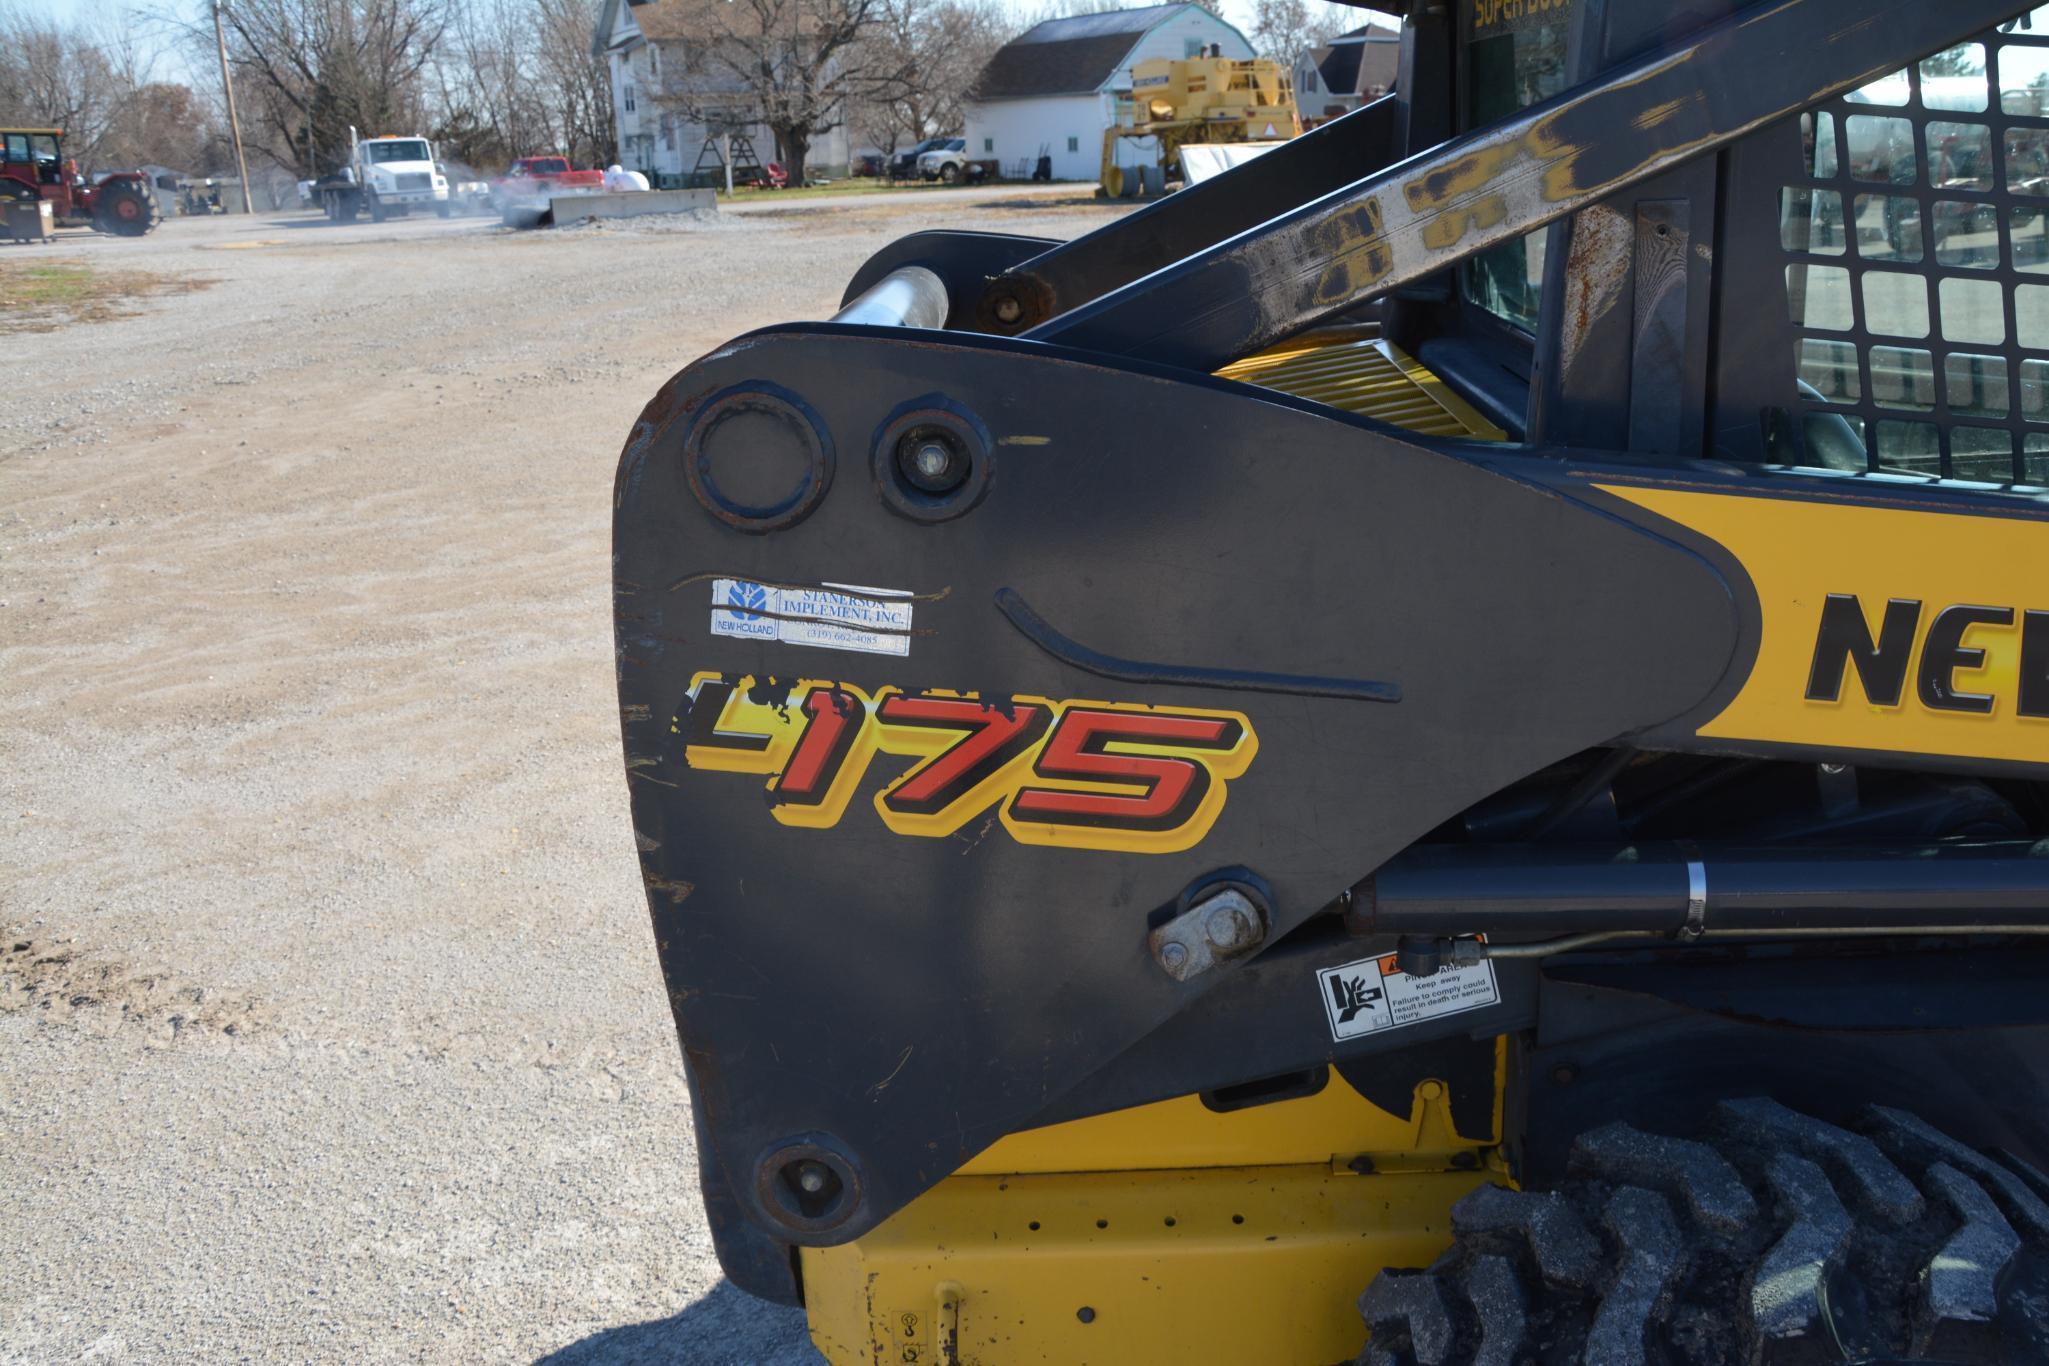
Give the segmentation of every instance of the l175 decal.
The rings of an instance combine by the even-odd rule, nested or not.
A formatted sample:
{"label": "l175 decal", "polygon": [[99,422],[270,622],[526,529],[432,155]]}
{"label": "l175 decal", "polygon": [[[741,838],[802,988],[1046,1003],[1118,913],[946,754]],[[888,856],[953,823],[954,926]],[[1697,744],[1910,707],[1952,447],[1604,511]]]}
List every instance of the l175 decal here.
{"label": "l175 decal", "polygon": [[1243,775],[1258,751],[1253,727],[1242,713],[1023,696],[992,698],[942,691],[907,692],[888,686],[871,692],[840,682],[765,680],[702,671],[692,678],[686,703],[672,722],[690,769],[766,775],[771,813],[783,825],[820,829],[838,826],[878,754],[912,760],[874,794],[873,806],[886,828],[901,835],[948,837],[991,810],[1011,837],[1026,844],[1145,853],[1169,853],[1191,848],[1205,838],[1225,804],[1229,783]]}

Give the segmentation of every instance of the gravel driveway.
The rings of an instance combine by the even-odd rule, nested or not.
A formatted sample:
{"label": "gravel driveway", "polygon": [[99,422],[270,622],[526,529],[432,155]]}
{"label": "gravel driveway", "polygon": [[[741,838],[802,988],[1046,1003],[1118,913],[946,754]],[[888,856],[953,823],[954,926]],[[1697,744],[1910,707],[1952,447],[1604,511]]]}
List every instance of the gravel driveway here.
{"label": "gravel driveway", "polygon": [[480,220],[331,227],[308,215],[170,222],[152,237],[0,250],[0,262],[77,260],[212,282],[115,321],[5,339],[10,396],[0,413],[0,1359],[812,1363],[800,1313],[757,1303],[721,1281],[698,1198],[687,1096],[645,920],[618,757],[608,612],[608,511],[617,447],[639,407],[674,369],[729,336],[767,322],[826,315],[858,262],[897,234],[941,225],[1072,236],[1109,214],[1067,189],[898,194],[832,204],[797,200],[699,225],[619,225],[519,235]]}

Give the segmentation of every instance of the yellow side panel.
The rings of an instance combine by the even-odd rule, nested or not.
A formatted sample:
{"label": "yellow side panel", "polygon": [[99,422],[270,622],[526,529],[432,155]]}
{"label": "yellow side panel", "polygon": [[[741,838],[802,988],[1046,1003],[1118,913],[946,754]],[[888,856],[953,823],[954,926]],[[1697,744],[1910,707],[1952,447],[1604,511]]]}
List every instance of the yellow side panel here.
{"label": "yellow side panel", "polygon": [[1335,1363],[1356,1357],[1367,1335],[1356,1298],[1383,1266],[1427,1266],[1450,1240],[1448,1207],[1487,1177],[1478,1172],[1438,1172],[1397,1176],[1336,1174],[1326,1165],[1151,1172],[950,1178],[855,1244],[802,1252],[802,1269],[813,1342],[835,1366],[957,1362],[969,1366],[1033,1363],[1193,1366],[1197,1363]]}
{"label": "yellow side panel", "polygon": [[[1755,585],[1762,614],[1762,637],[1752,673],[1727,707],[1697,731],[1701,736],[1818,746],[2049,763],[2049,720],[2016,714],[2024,608],[2049,606],[2049,522],[1631,486],[1603,486],[1606,491],[1696,531],[1728,548]],[[1920,701],[1911,671],[1897,705],[1876,705],[1866,698],[1854,669],[1847,670],[1837,701],[1817,701],[1805,697],[1824,600],[1831,593],[1857,596],[1874,640],[1888,598],[1914,599],[1922,605],[1912,657],[1918,662],[1936,614],[1954,603],[2014,608],[2012,625],[1973,624],[1961,644],[1983,652],[1982,666],[1956,669],[1953,683],[1959,691],[1988,694],[1995,700],[1988,714],[1929,708]]]}
{"label": "yellow side panel", "polygon": [[1496,1044],[1494,1103],[1485,1135],[1455,1134],[1446,1085],[1432,1078],[1415,1086],[1407,1117],[1377,1108],[1335,1074],[1317,1094],[1219,1114],[1188,1097],[1012,1135],[853,1244],[802,1251],[803,1286],[813,1341],[835,1366],[917,1363],[1175,1363],[1339,1362],[1354,1358],[1366,1338],[1356,1298],[1382,1268],[1428,1265],[1449,1243],[1449,1207],[1483,1181],[1506,1181],[1496,1153],[1509,1052],[1503,1039]]}

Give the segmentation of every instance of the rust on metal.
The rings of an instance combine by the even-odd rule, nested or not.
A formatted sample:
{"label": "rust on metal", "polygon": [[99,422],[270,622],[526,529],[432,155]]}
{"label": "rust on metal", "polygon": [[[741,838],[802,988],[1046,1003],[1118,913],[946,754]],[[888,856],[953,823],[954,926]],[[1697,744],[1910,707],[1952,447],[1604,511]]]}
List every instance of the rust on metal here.
{"label": "rust on metal", "polygon": [[1570,375],[1581,348],[1594,326],[1618,304],[1628,287],[1634,250],[1632,224],[1619,212],[1604,205],[1594,205],[1572,218],[1564,285],[1564,302],[1560,334],[1560,361],[1562,374]]}

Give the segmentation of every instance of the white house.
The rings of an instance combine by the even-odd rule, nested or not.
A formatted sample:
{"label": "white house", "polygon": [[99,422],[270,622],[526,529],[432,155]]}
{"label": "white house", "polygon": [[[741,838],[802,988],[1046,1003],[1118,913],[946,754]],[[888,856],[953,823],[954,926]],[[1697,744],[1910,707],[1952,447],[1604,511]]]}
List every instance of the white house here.
{"label": "white house", "polygon": [[1343,34],[1325,45],[1305,50],[1296,58],[1294,84],[1298,112],[1305,124],[1337,117],[1389,92],[1395,86],[1400,40],[1396,30],[1370,25]]}
{"label": "white house", "polygon": [[1104,129],[1131,119],[1131,69],[1135,63],[1161,58],[1194,58],[1215,46],[1221,56],[1242,60],[1255,56],[1251,45],[1237,29],[1196,4],[1175,3],[1044,21],[997,51],[982,71],[966,111],[965,132],[970,159],[996,159],[1005,177],[1031,169],[1041,155],[1050,157],[1054,179],[1093,181],[1099,175]]}
{"label": "white house", "polygon": [[[709,137],[722,130],[750,140],[759,163],[781,160],[772,130],[748,118],[752,103],[737,78],[701,58],[704,35],[702,0],[603,0],[592,49],[608,62],[619,144],[618,161],[628,169],[642,171],[654,184],[673,183],[698,169]],[[836,128],[813,139],[807,161],[812,172],[842,174],[849,158],[844,128]],[[724,130],[709,129],[701,115],[723,103],[733,110]]]}

